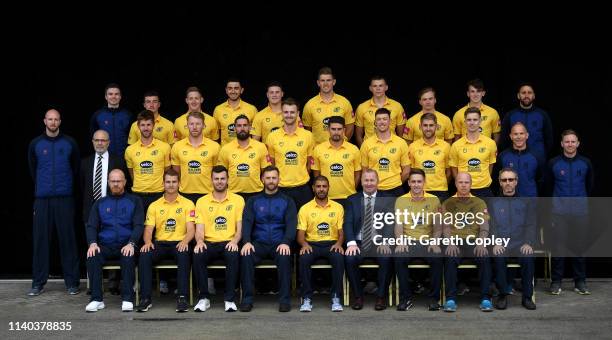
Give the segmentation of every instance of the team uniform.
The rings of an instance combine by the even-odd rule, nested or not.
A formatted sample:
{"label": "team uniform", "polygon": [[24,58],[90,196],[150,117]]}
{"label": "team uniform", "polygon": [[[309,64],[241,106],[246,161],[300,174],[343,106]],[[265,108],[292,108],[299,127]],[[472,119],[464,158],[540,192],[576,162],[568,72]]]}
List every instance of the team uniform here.
{"label": "team uniform", "polygon": [[392,190],[397,188],[401,189],[402,182],[401,177],[402,167],[411,165],[408,155],[408,146],[404,140],[398,136],[392,135],[390,140],[383,142],[376,135],[366,140],[365,140],[360,149],[362,167],[377,170],[379,181],[378,189],[384,191]]}
{"label": "team uniform", "polygon": [[[482,104],[479,109],[481,114],[480,133],[490,138],[493,138],[493,134],[500,133],[501,129],[501,121],[498,112],[493,108],[484,104]],[[457,111],[454,115],[452,121],[455,135],[465,136],[467,132],[465,121],[465,112],[468,108],[468,104]]]}
{"label": "team uniform", "polygon": [[202,142],[198,147],[194,147],[189,141],[189,137],[175,143],[172,148],[171,157],[171,163],[175,166],[180,166],[180,184],[179,191],[194,202],[204,194],[212,192],[213,188],[211,178],[212,167],[216,165],[220,149],[219,144],[203,136]]}
{"label": "team uniform", "polygon": [[337,242],[339,235],[339,230],[342,228],[344,219],[344,211],[342,206],[338,203],[328,199],[327,204],[323,207],[318,205],[314,199],[299,209],[297,230],[301,230],[305,232],[305,239],[312,248],[311,254],[303,254],[299,256],[300,275],[302,282],[302,298],[307,299],[312,299],[311,275],[312,271],[311,266],[317,258],[325,258],[332,264],[332,286],[331,293],[332,297],[338,298],[343,295],[342,279],[344,271],[344,262],[343,255],[337,252],[330,251],[330,247]]}
{"label": "team uniform", "polygon": [[[372,98],[358,105],[356,112],[355,126],[364,128],[364,140],[368,139],[376,134],[375,123],[375,112],[379,108]],[[400,103],[390,98],[386,98],[386,100],[382,107],[388,109],[391,113],[390,127],[389,127],[392,134],[396,134],[396,127],[406,124],[406,117],[404,109]]]}
{"label": "team uniform", "polygon": [[329,198],[334,200],[341,199],[343,200],[356,192],[356,186],[354,172],[361,171],[361,155],[358,148],[354,145],[345,141],[339,148],[333,147],[329,141],[315,146],[313,153],[313,163],[311,169],[318,171],[329,180]]}
{"label": "team uniform", "polygon": [[196,224],[203,224],[205,237],[204,241],[207,247],[203,252],[193,254],[194,258],[194,274],[197,279],[199,291],[199,299],[203,299],[208,298],[209,294],[208,289],[208,274],[207,265],[212,260],[220,258],[224,259],[226,267],[225,276],[225,286],[224,301],[234,301],[236,283],[238,279],[239,269],[239,251],[229,251],[225,249],[226,244],[234,237],[237,230],[237,223],[242,221],[242,216],[245,203],[242,197],[228,191],[224,200],[219,201],[215,199],[212,193],[202,197],[196,202]]}
{"label": "team uniform", "polygon": [[155,200],[159,198],[164,190],[163,183],[163,174],[165,169],[171,165],[170,159],[171,149],[168,144],[154,138],[150,145],[144,146],[140,141],[129,146],[125,152],[125,157],[127,168],[133,170],[133,181],[132,192],[141,197],[145,210]]}
{"label": "team uniform", "polygon": [[415,141],[408,146],[408,151],[411,167],[417,169],[422,169],[425,173],[426,177],[426,181],[424,190],[436,196],[442,200],[448,197],[448,180],[446,174],[446,170],[450,167],[449,162],[449,158],[451,146],[444,140],[436,138],[432,144],[428,144],[422,138]]}
{"label": "team uniform", "polygon": [[268,151],[265,144],[250,138],[246,148],[242,148],[239,144],[237,139],[231,141],[223,146],[219,152],[218,163],[223,165],[228,169],[229,175],[229,192],[238,193],[250,194],[259,192],[263,190],[263,184],[261,180],[261,170],[270,164],[268,155]]}
{"label": "team uniform", "polygon": [[334,93],[332,100],[329,102],[324,102],[322,98],[319,94],[309,100],[303,108],[302,119],[304,127],[311,127],[316,145],[322,143],[329,139],[328,126],[329,117],[334,116],[340,116],[344,118],[346,126],[355,122],[354,112],[350,103],[344,96]]}
{"label": "team uniform", "polygon": [[235,126],[234,125],[235,118],[241,115],[244,115],[248,117],[250,122],[252,122],[257,113],[256,107],[244,101],[240,100],[236,108],[231,107],[228,101],[218,105],[214,108],[213,116],[218,123],[218,126],[220,130],[221,140],[221,145],[224,145],[236,138]]}
{"label": "team uniform", "polygon": [[186,224],[189,222],[195,222],[195,207],[192,201],[178,194],[176,199],[172,202],[167,201],[165,197],[162,197],[151,204],[148,208],[145,223],[145,227],[152,227],[155,229],[154,238],[154,248],[147,252],[140,252],[139,263],[139,276],[141,288],[141,299],[150,299],[152,288],[152,269],[154,264],[165,259],[171,259],[175,261],[178,267],[177,276],[177,284],[178,296],[188,296],[190,264],[189,257],[190,252],[189,249],[181,252],[176,247],[178,243],[184,239],[187,232]]}
{"label": "team uniform", "polygon": [[467,137],[463,137],[453,143],[450,149],[449,162],[449,166],[457,168],[459,172],[465,172],[471,174],[472,184],[472,189],[488,189],[492,182],[489,166],[496,162],[497,152],[497,147],[494,141],[486,136],[480,135],[478,139],[474,142],[470,142]]}
{"label": "team uniform", "polygon": [[[282,112],[273,112],[270,106],[266,106],[263,110],[259,111],[255,116],[252,123],[251,132],[250,130],[252,136],[259,136],[261,142],[265,142],[267,139],[267,137],[270,133],[279,129],[284,125]],[[300,118],[298,116],[298,124],[301,128],[303,126]]]}
{"label": "team uniform", "polygon": [[[160,115],[155,119],[153,134],[153,137],[170,145],[171,145],[175,142],[174,137],[174,125],[172,122]],[[128,144],[130,145],[140,141],[141,137],[141,133],[138,127],[138,122],[134,122],[131,126],[128,139]]]}

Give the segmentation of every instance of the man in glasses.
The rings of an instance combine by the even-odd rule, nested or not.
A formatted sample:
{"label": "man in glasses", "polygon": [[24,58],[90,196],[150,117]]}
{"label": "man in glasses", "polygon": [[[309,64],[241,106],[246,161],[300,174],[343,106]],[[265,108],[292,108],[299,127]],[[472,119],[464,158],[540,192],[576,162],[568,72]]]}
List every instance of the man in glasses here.
{"label": "man in glasses", "polygon": [[497,237],[510,239],[507,246],[497,245],[493,246],[493,262],[496,269],[495,280],[500,293],[495,304],[496,309],[507,309],[507,295],[509,291],[507,275],[507,258],[513,256],[518,256],[521,268],[522,282],[522,305],[529,310],[535,310],[536,306],[532,299],[535,262],[532,251],[536,241],[536,221],[535,202],[530,202],[531,198],[520,198],[517,191],[519,175],[513,168],[504,168],[499,173],[500,196],[489,201],[492,234]]}

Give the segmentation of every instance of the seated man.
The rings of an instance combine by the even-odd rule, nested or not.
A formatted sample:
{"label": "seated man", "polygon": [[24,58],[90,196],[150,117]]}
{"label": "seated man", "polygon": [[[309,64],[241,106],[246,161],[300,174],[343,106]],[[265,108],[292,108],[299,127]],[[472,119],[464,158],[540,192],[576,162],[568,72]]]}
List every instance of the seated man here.
{"label": "seated man", "polygon": [[133,289],[135,277],[134,271],[135,267],[134,251],[137,243],[141,238],[143,230],[143,208],[141,200],[136,196],[125,192],[126,178],[122,170],[115,169],[110,172],[108,179],[111,194],[96,201],[92,207],[86,227],[86,234],[89,245],[87,253],[87,268],[91,286],[91,301],[86,307],[86,312],[95,312],[104,308],[102,285],[102,267],[107,260],[114,259],[120,259],[123,282],[122,287],[122,311],[127,312],[133,310],[134,293]]}
{"label": "seated man", "polygon": [[196,245],[194,249],[194,273],[196,277],[199,291],[199,300],[193,310],[197,312],[205,312],[210,306],[208,283],[208,273],[207,266],[212,260],[220,258],[224,259],[226,267],[225,274],[225,288],[224,299],[226,312],[233,312],[237,310],[235,303],[235,290],[239,272],[239,251],[238,243],[241,239],[242,227],[242,216],[244,208],[244,201],[242,197],[228,191],[228,170],[222,165],[213,166],[212,172],[213,192],[202,197],[196,202]]}
{"label": "seated man", "polygon": [[412,169],[408,179],[408,184],[410,188],[410,192],[398,198],[395,205],[396,211],[409,212],[407,221],[399,220],[394,234],[398,238],[403,235],[407,236],[415,243],[410,245],[398,245],[395,249],[395,267],[399,283],[400,300],[396,310],[404,311],[412,307],[412,293],[409,282],[409,271],[408,266],[412,258],[419,257],[424,258],[430,266],[430,273],[431,289],[428,295],[430,300],[428,307],[430,311],[436,311],[440,309],[440,294],[442,279],[443,262],[440,246],[436,244],[428,245],[422,243],[422,240],[441,238],[442,232],[441,220],[434,217],[440,210],[440,203],[437,197],[424,191],[426,183],[425,171],[419,169]]}
{"label": "seated man", "polygon": [[[195,208],[193,202],[178,193],[179,183],[179,174],[173,169],[167,169],[163,176],[164,193],[162,197],[152,203],[148,209],[145,223],[144,244],[141,248],[139,262],[139,274],[141,290],[141,302],[137,308],[138,312],[146,312],[151,307],[152,273],[153,264],[168,258],[177,262],[177,287],[178,291],[176,312],[186,312],[189,307],[187,300],[190,264],[189,259],[189,243],[194,237]],[[155,241],[153,241],[153,233],[155,229]]]}
{"label": "seated man", "polygon": [[517,197],[518,179],[518,173],[512,168],[504,168],[499,172],[500,196],[490,201],[491,226],[492,234],[497,237],[509,239],[508,247],[496,244],[493,248],[493,259],[496,270],[496,281],[500,294],[494,306],[498,309],[507,309],[507,294],[512,289],[507,280],[507,257],[518,256],[521,268],[522,282],[522,305],[529,310],[535,310],[537,305],[532,301],[535,264],[533,253],[533,246],[536,241],[536,224],[535,199]]}
{"label": "seated man", "polygon": [[381,230],[374,229],[374,214],[392,210],[386,209],[385,203],[392,202],[394,198],[390,197],[386,201],[378,190],[378,173],[373,169],[368,169],[363,172],[361,179],[363,191],[349,196],[343,229],[346,235],[347,245],[345,260],[347,275],[355,297],[352,309],[359,310],[363,308],[363,288],[361,284],[361,273],[359,267],[365,256],[374,256],[378,265],[378,280],[376,296],[375,310],[386,310],[387,303],[385,299],[392,276],[392,261],[390,257],[391,251],[390,247],[386,245],[374,246],[373,239],[375,235],[387,233],[387,237],[392,236],[392,229],[386,227]]}
{"label": "seated man", "polygon": [[328,199],[329,181],[325,176],[317,176],[314,181],[313,188],[315,198],[300,208],[298,215],[297,241],[301,248],[299,253],[300,257],[299,261],[303,303],[300,308],[300,312],[310,312],[312,308],[312,297],[311,276],[312,272],[311,265],[319,258],[325,258],[332,264],[332,302],[331,311],[338,312],[343,310],[340,298],[343,294],[344,261],[343,257],[344,251],[342,247],[343,239],[342,227],[344,218],[344,210],[340,204]]}
{"label": "seated man", "polygon": [[[445,215],[452,215],[452,223],[446,223],[447,218],[443,219],[445,223],[443,236],[453,242],[446,247],[445,254],[446,258],[445,269],[446,295],[447,300],[444,306],[444,312],[455,312],[457,307],[455,301],[457,294],[457,269],[463,258],[472,258],[476,263],[479,269],[481,301],[480,309],[485,312],[491,312],[493,308],[490,298],[489,291],[491,280],[491,266],[487,248],[476,242],[476,238],[485,238],[489,236],[489,230],[487,206],[484,201],[470,193],[471,187],[471,176],[467,173],[459,172],[454,180],[458,192],[443,203],[442,210]],[[473,245],[467,244],[468,237]],[[472,218],[467,218],[469,213]]]}
{"label": "seated man", "polygon": [[241,267],[242,299],[240,310],[244,312],[250,312],[253,306],[254,266],[264,258],[272,258],[277,266],[278,282],[280,288],[279,305],[279,312],[288,312],[291,308],[290,300],[291,266],[290,245],[296,235],[297,213],[295,204],[290,197],[280,192],[278,188],[279,180],[279,170],[274,165],[264,168],[261,177],[264,187],[264,192],[251,197],[247,202],[243,215],[243,239],[244,245],[241,251]]}

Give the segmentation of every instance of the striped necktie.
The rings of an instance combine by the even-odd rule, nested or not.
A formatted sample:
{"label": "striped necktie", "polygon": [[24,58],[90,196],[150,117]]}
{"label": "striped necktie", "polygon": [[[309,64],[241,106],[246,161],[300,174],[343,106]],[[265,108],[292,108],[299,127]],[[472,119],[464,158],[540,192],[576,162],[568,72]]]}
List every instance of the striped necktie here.
{"label": "striped necktie", "polygon": [[98,200],[101,196],[102,192],[102,155],[99,155],[97,159],[96,168],[94,179],[93,192],[93,199],[94,201]]}

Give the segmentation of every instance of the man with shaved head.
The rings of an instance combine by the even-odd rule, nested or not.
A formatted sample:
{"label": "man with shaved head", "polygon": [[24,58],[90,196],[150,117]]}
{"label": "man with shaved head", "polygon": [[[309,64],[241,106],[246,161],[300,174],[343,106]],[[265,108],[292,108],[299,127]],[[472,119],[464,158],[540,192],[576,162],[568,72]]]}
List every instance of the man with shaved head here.
{"label": "man with shaved head", "polygon": [[89,303],[86,307],[86,312],[96,312],[101,309],[105,308],[102,295],[102,267],[107,260],[115,259],[120,261],[122,276],[122,311],[128,312],[133,310],[134,296],[133,288],[135,277],[135,251],[136,245],[142,237],[144,216],[143,206],[139,197],[125,192],[126,177],[123,171],[119,169],[115,169],[110,172],[108,179],[110,194],[105,197],[99,199],[93,204],[86,227],[86,235],[89,246],[87,253],[87,267],[91,290],[91,298]]}
{"label": "man with shaved head", "polygon": [[48,278],[51,237],[53,228],[57,230],[64,281],[69,294],[74,295],[79,294],[79,268],[74,228],[74,204],[73,193],[74,179],[77,175],[79,170],[79,154],[78,147],[74,139],[60,132],[61,118],[59,111],[52,109],[45,112],[44,120],[45,132],[31,141],[28,151],[28,159],[30,174],[35,184],[33,216],[33,275],[32,286],[28,296],[37,296],[42,292]]}

